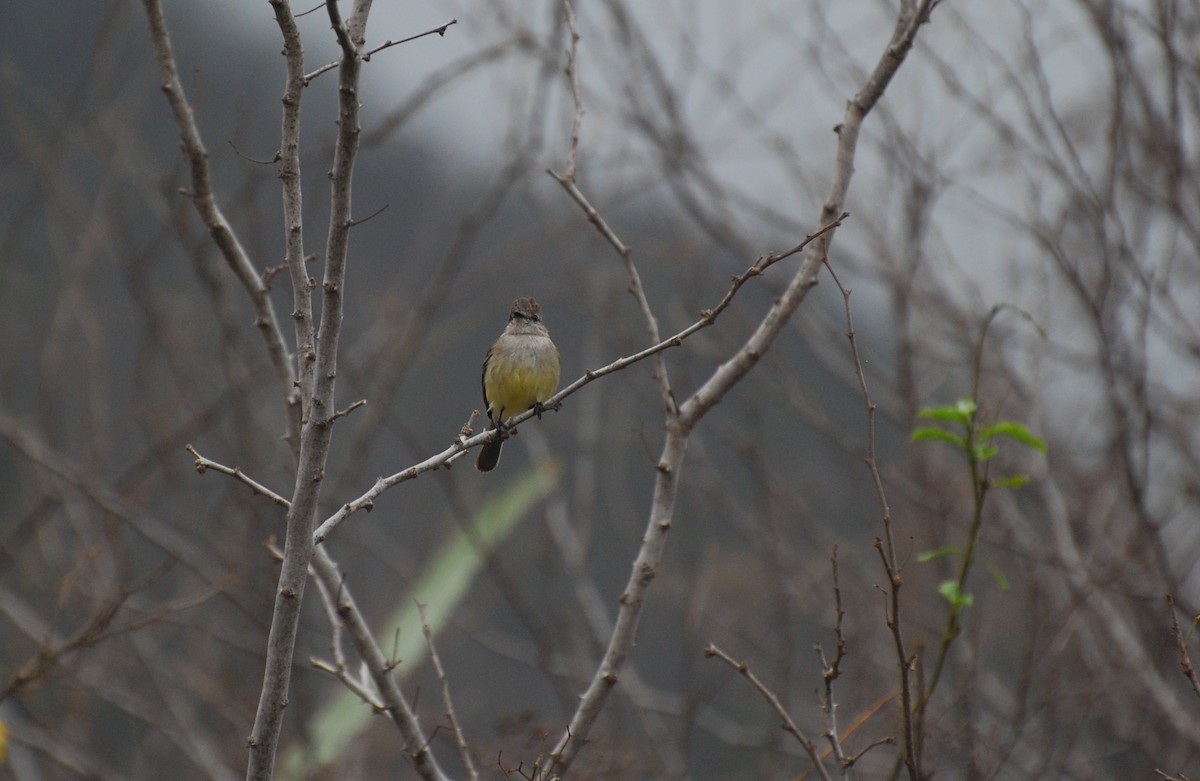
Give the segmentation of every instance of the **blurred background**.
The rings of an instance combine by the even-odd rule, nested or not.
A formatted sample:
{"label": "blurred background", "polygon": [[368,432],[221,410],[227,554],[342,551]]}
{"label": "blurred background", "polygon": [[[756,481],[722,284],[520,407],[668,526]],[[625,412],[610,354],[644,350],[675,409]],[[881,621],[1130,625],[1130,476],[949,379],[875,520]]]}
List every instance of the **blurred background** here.
{"label": "blurred background", "polygon": [[[948,443],[909,441],[920,410],[969,396],[982,325],[999,303],[980,362],[980,419],[1021,421],[1048,444],[1048,453],[1002,441],[992,475],[1028,474],[1027,485],[987,493],[966,607],[924,722],[925,766],[940,778],[1142,778],[1200,773],[1200,698],[1183,675],[1165,595],[1173,595],[1185,635],[1200,609],[1200,149],[1200,7],[1182,0],[942,3],[863,129],[847,210],[829,258],[850,296],[861,361],[876,410],[874,443],[903,567],[902,626],[926,684],[952,609],[938,585],[957,576],[975,511],[966,460]],[[249,301],[179,189],[189,186],[140,3],[72,2],[5,4],[0,16],[0,717],[8,736],[0,778],[239,778],[257,701],[278,566],[266,546],[282,538],[282,511],[225,476],[197,473],[185,444],[290,496],[293,470],[281,401]],[[337,403],[369,402],[337,423],[320,518],[390,474],[447,447],[481,403],[479,366],[516,296],[535,295],[562,356],[563,383],[651,343],[620,260],[546,171],[565,167],[575,106],[564,71],[569,36],[559,1],[376,4],[366,34],[369,48],[456,21],[446,32],[380,51],[363,67],[363,137],[354,184],[353,229]],[[830,559],[836,544],[847,656],[835,687],[844,742],[854,753],[900,731],[897,658],[885,617],[887,578],[875,546],[884,515],[866,466],[868,419],[848,341],[843,297],[826,272],[762,363],[701,422],[688,447],[674,525],[627,670],[572,776],[601,779],[801,779],[810,762],[749,684],[702,651],[710,641],[751,666],[811,736],[824,730],[818,641],[832,655],[836,615]],[[498,471],[481,476],[464,461],[388,491],[326,542],[385,649],[406,648],[396,672],[430,732],[446,722],[436,679],[406,612],[416,598],[441,614],[436,641],[483,777],[495,778],[551,749],[597,664],[648,515],[664,417],[651,361],[590,384],[509,444]],[[664,336],[692,324],[759,255],[789,249],[814,230],[834,166],[835,125],[889,41],[897,4],[880,0],[577,3],[583,116],[578,183],[632,252]],[[204,136],[221,205],[260,270],[284,262],[277,152],[284,73],[280,34],[267,2],[165,3],[180,73]],[[287,778],[415,778],[393,729],[308,659],[330,659],[331,627],[313,590],[308,591],[278,771]],[[799,265],[793,258],[747,284],[717,324],[665,354],[676,397],[685,398],[744,341]],[[305,232],[313,276],[322,274],[337,78],[326,72],[306,88],[302,132]],[[300,19],[308,71],[338,57],[322,8]],[[899,749],[883,744],[854,767],[862,778],[896,777]],[[287,274],[273,278],[272,299],[290,339]],[[450,772],[462,774],[448,731],[431,741]],[[493,511],[510,513],[501,534],[478,543]]]}

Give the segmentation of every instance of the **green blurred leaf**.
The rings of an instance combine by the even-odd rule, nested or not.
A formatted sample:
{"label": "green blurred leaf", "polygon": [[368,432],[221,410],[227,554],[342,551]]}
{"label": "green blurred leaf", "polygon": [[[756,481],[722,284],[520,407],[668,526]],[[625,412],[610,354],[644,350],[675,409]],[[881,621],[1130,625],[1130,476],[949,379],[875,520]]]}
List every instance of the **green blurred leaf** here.
{"label": "green blurred leaf", "polygon": [[998,448],[993,445],[976,445],[973,450],[974,456],[977,461],[985,461],[994,457],[998,452]]}
{"label": "green blurred leaf", "polygon": [[990,561],[986,561],[985,565],[989,570],[1000,589],[1006,591],[1011,588],[1011,584],[999,567]]}
{"label": "green blurred leaf", "polygon": [[973,604],[973,595],[961,592],[957,581],[953,580],[946,580],[940,584],[938,590],[941,595],[949,602],[953,609],[960,610]]}
{"label": "green blurred leaf", "polygon": [[1014,421],[1002,420],[987,427],[978,435],[981,442],[1000,436],[1007,437],[1044,453],[1048,452],[1046,442],[1034,435],[1026,425]]}
{"label": "green blurred leaf", "polygon": [[924,427],[914,430],[911,436],[911,441],[936,440],[948,442],[960,448],[965,447],[965,442],[962,437],[948,430],[938,427]]}
{"label": "green blurred leaf", "polygon": [[917,558],[919,562],[926,562],[947,556],[961,553],[961,549],[955,546],[944,546],[937,549],[919,553]]}
{"label": "green blurred leaf", "polygon": [[991,486],[995,488],[1017,488],[1026,484],[1030,479],[1029,475],[1019,474],[995,479],[991,481]]}
{"label": "green blurred leaf", "polygon": [[918,412],[918,416],[924,418],[959,422],[964,426],[969,425],[970,419],[976,408],[973,400],[965,398],[951,405],[923,408]]}

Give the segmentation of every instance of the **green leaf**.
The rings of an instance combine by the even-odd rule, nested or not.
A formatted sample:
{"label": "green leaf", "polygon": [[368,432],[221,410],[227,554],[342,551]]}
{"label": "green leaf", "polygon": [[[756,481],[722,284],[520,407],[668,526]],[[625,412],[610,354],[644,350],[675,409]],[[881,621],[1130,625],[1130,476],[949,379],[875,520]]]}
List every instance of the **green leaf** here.
{"label": "green leaf", "polygon": [[973,450],[974,456],[977,461],[985,461],[994,457],[998,452],[998,448],[993,445],[976,445]]}
{"label": "green leaf", "polygon": [[965,442],[962,437],[950,431],[937,427],[925,427],[914,430],[911,436],[911,441],[934,440],[938,440],[948,442],[959,448],[965,447]]}
{"label": "green leaf", "polygon": [[934,550],[919,553],[917,558],[919,562],[925,562],[947,556],[961,553],[961,549],[955,546],[944,546]]}
{"label": "green leaf", "polygon": [[1000,589],[1006,591],[1010,589],[1011,585],[1007,578],[997,565],[989,561],[985,561],[985,565],[995,580]]}
{"label": "green leaf", "polygon": [[1021,474],[1018,474],[1005,477],[992,480],[990,485],[994,488],[1017,488],[1026,484],[1030,479],[1029,475]]}
{"label": "green leaf", "polygon": [[973,595],[961,592],[959,585],[956,580],[946,580],[941,583],[938,590],[941,595],[948,601],[954,610],[958,611],[973,604]]}
{"label": "green leaf", "polygon": [[1001,420],[985,428],[979,435],[979,441],[985,441],[1000,436],[1007,437],[1027,446],[1038,450],[1044,453],[1048,452],[1046,442],[1034,435],[1026,425],[1013,421]]}
{"label": "green leaf", "polygon": [[965,426],[969,424],[971,418],[976,408],[974,401],[970,399],[964,398],[952,405],[947,405],[936,407],[922,408],[918,413],[918,417],[940,420],[955,421]]}

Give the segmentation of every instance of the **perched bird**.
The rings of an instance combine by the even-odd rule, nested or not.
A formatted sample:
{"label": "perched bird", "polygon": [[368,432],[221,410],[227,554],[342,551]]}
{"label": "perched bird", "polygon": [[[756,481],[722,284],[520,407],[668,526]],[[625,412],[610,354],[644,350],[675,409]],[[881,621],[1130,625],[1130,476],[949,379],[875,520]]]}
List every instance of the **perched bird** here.
{"label": "perched bird", "polygon": [[495,439],[481,447],[476,463],[477,470],[484,472],[491,471],[498,463],[506,434],[505,423],[510,418],[535,407],[540,415],[542,403],[551,397],[557,388],[560,370],[559,355],[541,318],[540,308],[536,300],[525,297],[514,300],[506,328],[487,353],[482,370],[482,384],[484,400],[492,429],[500,429]]}

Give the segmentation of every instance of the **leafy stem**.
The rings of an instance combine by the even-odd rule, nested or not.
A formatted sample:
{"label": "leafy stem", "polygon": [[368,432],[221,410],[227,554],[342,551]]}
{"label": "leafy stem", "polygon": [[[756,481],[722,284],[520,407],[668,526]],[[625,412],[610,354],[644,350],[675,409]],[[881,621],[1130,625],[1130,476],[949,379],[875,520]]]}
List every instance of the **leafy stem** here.
{"label": "leafy stem", "polygon": [[[983,322],[973,361],[972,394],[952,404],[922,409],[918,417],[935,421],[938,425],[916,428],[912,434],[912,441],[933,440],[949,443],[962,453],[972,490],[971,522],[964,548],[946,547],[922,555],[921,560],[926,561],[946,555],[962,554],[956,576],[939,584],[939,591],[949,606],[936,657],[927,685],[913,710],[919,714],[927,706],[940,680],[950,646],[962,631],[962,612],[973,604],[973,595],[966,591],[966,582],[974,563],[984,516],[984,505],[990,488],[1017,488],[1029,480],[1027,475],[1015,474],[993,479],[990,474],[990,462],[999,453],[998,441],[1006,439],[1046,453],[1046,443],[1032,433],[1025,424],[1010,420],[998,420],[987,425],[981,425],[978,405],[975,400],[978,396],[984,342],[991,323],[1007,305],[996,305]],[[997,578],[1003,587],[1008,584],[997,570]],[[1030,320],[1026,313],[1016,310]]]}

